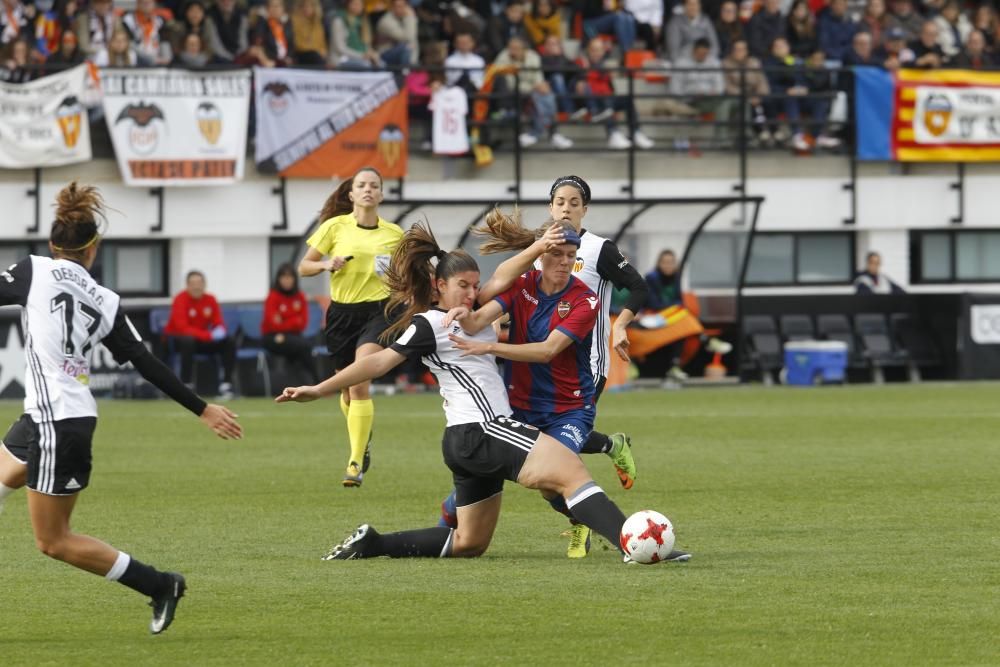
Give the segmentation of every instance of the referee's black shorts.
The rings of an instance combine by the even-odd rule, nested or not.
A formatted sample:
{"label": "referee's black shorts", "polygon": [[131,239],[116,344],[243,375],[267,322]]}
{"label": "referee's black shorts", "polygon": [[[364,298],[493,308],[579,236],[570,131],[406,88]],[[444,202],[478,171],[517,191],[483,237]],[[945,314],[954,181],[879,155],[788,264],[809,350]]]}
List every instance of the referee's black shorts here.
{"label": "referee's black shorts", "polygon": [[326,345],[335,369],[342,369],[354,362],[356,349],[367,342],[387,346],[379,338],[390,325],[384,313],[386,301],[347,304],[331,302],[327,310],[325,331]]}
{"label": "referee's black shorts", "polygon": [[[92,443],[97,421],[96,417],[69,418],[52,422],[37,423],[27,415],[22,415],[5,438],[5,444],[12,453],[23,450],[22,443],[26,443],[27,485],[29,489],[48,495],[61,496],[72,495],[88,487],[92,465]],[[14,445],[13,450],[8,443],[6,438],[10,438]]]}
{"label": "referee's black shorts", "polygon": [[540,434],[538,429],[507,417],[499,417],[487,422],[462,424],[448,427],[445,431],[442,446],[444,460],[453,474],[456,496],[456,506],[463,507],[485,500],[501,492],[505,480],[516,481],[526,459]]}

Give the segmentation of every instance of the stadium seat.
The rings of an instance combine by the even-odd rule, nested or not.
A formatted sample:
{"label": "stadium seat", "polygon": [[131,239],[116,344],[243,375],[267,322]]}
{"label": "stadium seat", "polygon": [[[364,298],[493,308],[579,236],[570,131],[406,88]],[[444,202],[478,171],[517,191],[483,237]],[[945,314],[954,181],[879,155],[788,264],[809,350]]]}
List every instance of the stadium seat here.
{"label": "stadium seat", "polygon": [[769,383],[771,379],[771,372],[780,369],[783,365],[783,353],[782,342],[780,338],[773,318],[768,315],[749,315],[742,318],[743,339],[747,357],[750,361],[749,367],[760,371],[765,383]]}
{"label": "stadium seat", "polygon": [[891,314],[891,326],[896,344],[901,350],[905,350],[911,363],[919,367],[933,367],[942,364],[942,356],[938,345],[926,328],[922,326],[915,318],[908,314],[902,313]]}
{"label": "stadium seat", "polygon": [[815,333],[811,317],[807,315],[788,314],[780,316],[780,329],[782,337],[785,342],[792,341],[812,340],[815,339]]}
{"label": "stadium seat", "polygon": [[822,339],[844,342],[847,346],[849,367],[864,368],[869,366],[865,357],[859,355],[854,333],[847,316],[842,314],[822,314],[817,317],[817,332]]}
{"label": "stadium seat", "polygon": [[265,395],[270,396],[272,392],[268,352],[262,347],[261,338],[261,326],[263,318],[263,304],[248,304],[239,306],[235,310],[239,331],[238,346],[236,354],[237,360],[256,360],[256,368],[262,379]]}
{"label": "stadium seat", "polygon": [[893,342],[885,315],[878,313],[863,313],[855,316],[855,331],[861,343],[861,351],[876,367],[899,366],[906,364],[907,356],[905,351],[897,349]]}

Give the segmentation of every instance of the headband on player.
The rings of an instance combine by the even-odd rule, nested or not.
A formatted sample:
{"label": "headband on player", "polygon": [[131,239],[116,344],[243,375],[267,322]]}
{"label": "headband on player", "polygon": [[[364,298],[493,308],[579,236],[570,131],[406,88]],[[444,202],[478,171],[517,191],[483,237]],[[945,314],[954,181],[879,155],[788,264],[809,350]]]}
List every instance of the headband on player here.
{"label": "headband on player", "polygon": [[64,248],[53,244],[52,247],[55,250],[59,252],[78,252],[86,249],[96,243],[100,237],[99,233],[93,236],[87,243],[77,248]]}
{"label": "headband on player", "polygon": [[591,193],[589,185],[580,177],[573,175],[559,177],[553,184],[550,190],[550,200],[554,196],[556,191],[561,187],[565,185],[571,185],[580,191],[585,206],[589,204],[591,197]]}

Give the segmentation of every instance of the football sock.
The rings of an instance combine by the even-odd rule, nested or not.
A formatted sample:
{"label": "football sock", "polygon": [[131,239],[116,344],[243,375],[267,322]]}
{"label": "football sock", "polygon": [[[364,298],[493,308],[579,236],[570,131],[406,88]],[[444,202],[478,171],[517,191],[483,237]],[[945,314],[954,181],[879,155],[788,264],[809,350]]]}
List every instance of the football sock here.
{"label": "football sock", "polygon": [[150,566],[133,559],[127,554],[120,551],[113,566],[105,576],[109,581],[116,581],[144,595],[151,597],[172,583],[170,577]]}
{"label": "football sock", "polygon": [[553,509],[569,518],[570,522],[574,524],[578,523],[577,519],[574,516],[567,505],[565,500],[562,496],[556,495],[554,498],[546,498]]}
{"label": "football sock", "polygon": [[453,528],[457,528],[457,512],[455,491],[453,489],[441,505],[441,515],[437,526]]}
{"label": "football sock", "polygon": [[340,409],[346,421],[349,417],[349,403],[345,400],[343,392],[341,392],[339,401]]}
{"label": "football sock", "polygon": [[626,518],[619,508],[615,505],[595,482],[591,481],[574,491],[566,500],[566,504],[578,520],[597,532],[619,549],[621,529]]}
{"label": "football sock", "polygon": [[363,460],[364,452],[370,436],[374,414],[374,404],[371,399],[363,400],[354,400],[350,401],[347,420],[351,451],[350,460],[360,465]]}
{"label": "football sock", "polygon": [[[454,530],[450,528],[437,526],[437,527],[381,534],[377,542],[372,549],[365,548],[365,556],[382,555],[394,558],[431,557],[451,557]],[[371,552],[377,550],[377,554]]]}
{"label": "football sock", "polygon": [[596,431],[592,431],[582,448],[580,453],[606,453],[610,451],[612,447],[611,438],[607,435]]}

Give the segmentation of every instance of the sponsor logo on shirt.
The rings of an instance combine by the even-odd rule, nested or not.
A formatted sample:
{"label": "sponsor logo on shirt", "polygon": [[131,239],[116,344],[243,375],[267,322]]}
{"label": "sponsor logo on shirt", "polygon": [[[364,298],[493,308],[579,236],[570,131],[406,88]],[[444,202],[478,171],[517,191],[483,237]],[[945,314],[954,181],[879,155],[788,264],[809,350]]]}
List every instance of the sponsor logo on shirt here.
{"label": "sponsor logo on shirt", "polygon": [[538,300],[534,297],[528,293],[526,289],[522,288],[522,294],[525,299],[534,305],[538,305]]}
{"label": "sponsor logo on shirt", "polygon": [[565,318],[569,313],[571,309],[571,305],[569,301],[560,301],[557,306],[557,313],[560,318]]}
{"label": "sponsor logo on shirt", "polygon": [[586,299],[592,310],[596,309],[596,306],[598,302],[598,298],[594,297],[587,297]]}

